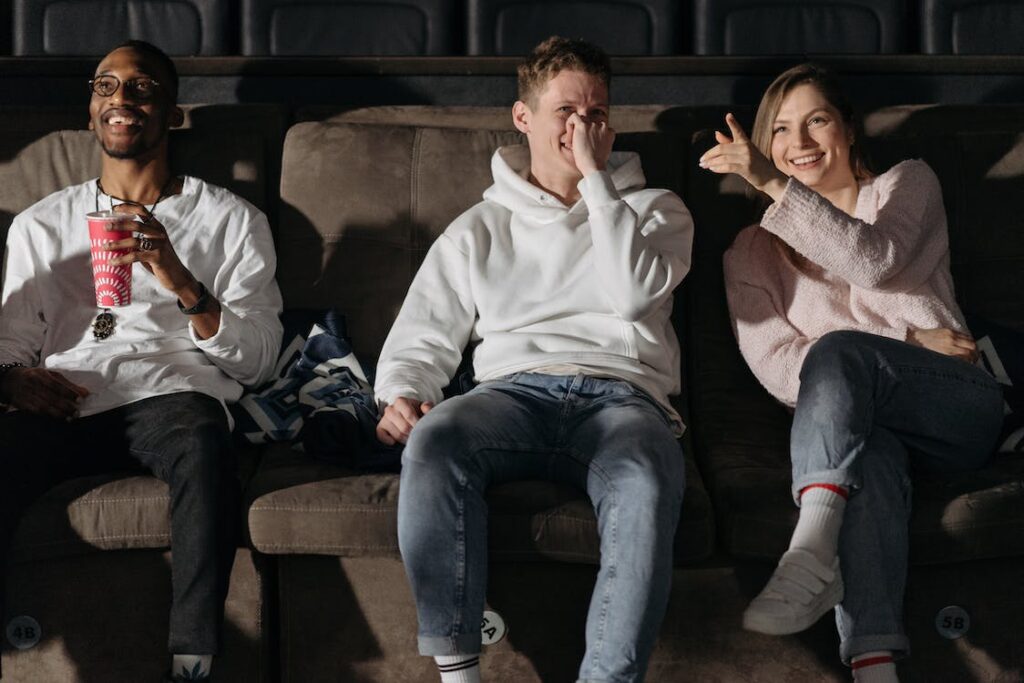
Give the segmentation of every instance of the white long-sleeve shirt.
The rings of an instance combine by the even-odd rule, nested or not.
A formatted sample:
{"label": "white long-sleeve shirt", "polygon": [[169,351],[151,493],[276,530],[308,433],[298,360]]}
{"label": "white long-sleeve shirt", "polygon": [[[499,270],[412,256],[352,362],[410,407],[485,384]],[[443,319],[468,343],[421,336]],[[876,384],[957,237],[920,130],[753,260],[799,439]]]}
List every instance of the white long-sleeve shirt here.
{"label": "white long-sleeve shirt", "polygon": [[484,200],[457,218],[432,246],[418,272],[380,355],[375,389],[378,399],[389,404],[402,396],[436,403],[457,367],[466,343],[476,341],[473,359],[476,380],[485,381],[520,372],[560,365],[577,366],[593,374],[629,380],[663,405],[682,431],[682,424],[667,398],[680,390],[679,346],[671,322],[672,292],[689,270],[693,226],[689,212],[677,195],[665,190],[646,190],[638,155],[614,152],[607,172],[593,173],[578,183],[582,198],[570,207],[527,180],[530,164],[528,147],[499,148],[492,159],[493,184],[484,194]]}
{"label": "white long-sleeve shirt", "polygon": [[11,224],[5,252],[2,307],[0,311],[0,362],[19,362],[56,371],[91,391],[79,407],[83,417],[153,396],[186,391],[200,392],[226,402],[238,399],[244,385],[255,385],[270,378],[283,334],[279,318],[282,302],[274,277],[276,258],[268,222],[260,210],[228,191],[193,177],[185,177],[181,193],[161,200],[154,210],[182,263],[222,304],[220,327],[216,335],[201,340],[177,306],[176,300],[141,263],[133,264],[132,304],[111,309],[116,327],[108,339],[95,340],[91,325],[100,310],[95,302],[86,213],[111,207],[109,198],[97,192],[96,180],[57,191],[19,214]]}

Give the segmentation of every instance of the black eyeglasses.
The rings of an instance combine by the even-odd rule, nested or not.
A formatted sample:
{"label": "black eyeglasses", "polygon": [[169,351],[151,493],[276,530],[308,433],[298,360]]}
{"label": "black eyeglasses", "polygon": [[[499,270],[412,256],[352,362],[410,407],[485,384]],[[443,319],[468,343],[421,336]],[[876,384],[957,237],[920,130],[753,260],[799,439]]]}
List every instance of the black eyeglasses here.
{"label": "black eyeglasses", "polygon": [[160,86],[156,80],[148,77],[139,77],[122,81],[114,75],[103,75],[89,81],[90,91],[101,97],[112,97],[123,83],[125,89],[125,93],[133,99],[140,101],[148,101],[155,96]]}

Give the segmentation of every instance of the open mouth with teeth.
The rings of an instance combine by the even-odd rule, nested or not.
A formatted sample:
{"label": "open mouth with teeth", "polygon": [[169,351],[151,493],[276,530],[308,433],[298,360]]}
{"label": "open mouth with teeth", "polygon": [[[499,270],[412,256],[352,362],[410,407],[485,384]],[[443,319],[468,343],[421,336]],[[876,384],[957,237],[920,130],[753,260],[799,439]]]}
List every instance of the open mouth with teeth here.
{"label": "open mouth with teeth", "polygon": [[134,113],[122,110],[116,110],[108,113],[104,117],[104,124],[114,132],[131,132],[142,127],[142,118]]}
{"label": "open mouth with teeth", "polygon": [[816,153],[794,158],[789,161],[790,164],[799,168],[807,168],[812,166],[822,159],[824,156],[824,152],[820,152]]}

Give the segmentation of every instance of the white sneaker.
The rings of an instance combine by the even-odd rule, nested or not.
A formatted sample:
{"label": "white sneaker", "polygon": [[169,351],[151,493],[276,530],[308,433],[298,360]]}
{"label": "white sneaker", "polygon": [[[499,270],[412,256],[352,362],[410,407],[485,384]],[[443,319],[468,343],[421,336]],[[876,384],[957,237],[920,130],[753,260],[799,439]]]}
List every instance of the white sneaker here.
{"label": "white sneaker", "polygon": [[743,628],[770,635],[785,635],[799,632],[808,628],[843,599],[844,589],[837,556],[830,567],[826,566],[814,555],[808,551],[800,549],[790,549],[783,556],[768,583],[758,596],[753,599],[743,615]]}

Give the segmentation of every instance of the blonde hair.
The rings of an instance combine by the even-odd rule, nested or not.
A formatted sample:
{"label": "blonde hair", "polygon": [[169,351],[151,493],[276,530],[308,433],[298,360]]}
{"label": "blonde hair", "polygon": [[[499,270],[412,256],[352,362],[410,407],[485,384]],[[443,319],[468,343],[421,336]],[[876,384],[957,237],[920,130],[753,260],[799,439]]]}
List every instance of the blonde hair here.
{"label": "blonde hair", "polygon": [[610,60],[603,50],[583,40],[552,36],[536,46],[532,52],[517,68],[518,79],[518,98],[532,107],[536,107],[536,100],[549,80],[564,70],[575,70],[594,75],[601,79],[606,87],[610,87],[611,71]]}
{"label": "blonde hair", "polygon": [[853,137],[850,152],[850,164],[854,177],[859,180],[872,176],[861,142],[863,137],[859,121],[836,76],[826,68],[812,63],[806,63],[791,68],[779,75],[766,90],[759,105],[751,135],[752,142],[770,161],[774,122],[786,96],[798,85],[812,84],[838,113],[844,125]]}

